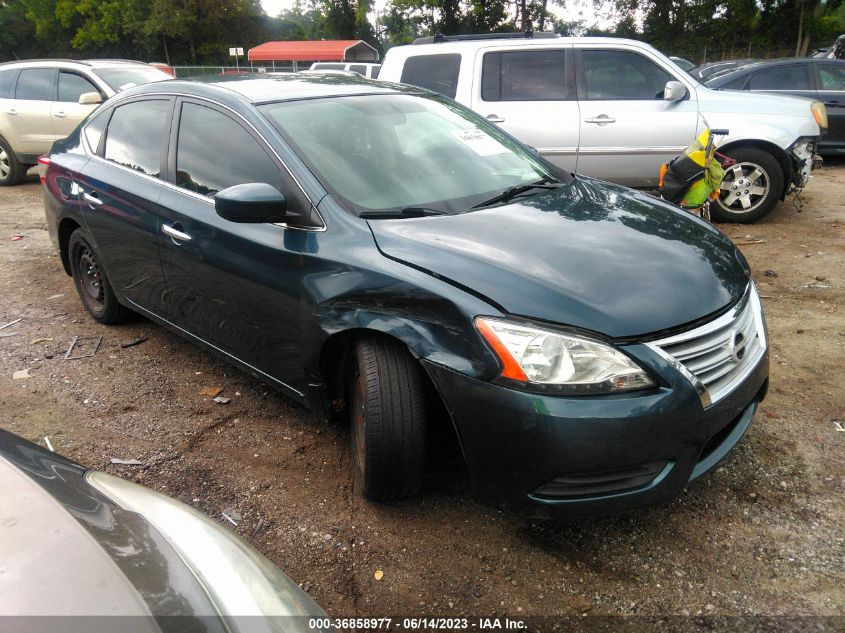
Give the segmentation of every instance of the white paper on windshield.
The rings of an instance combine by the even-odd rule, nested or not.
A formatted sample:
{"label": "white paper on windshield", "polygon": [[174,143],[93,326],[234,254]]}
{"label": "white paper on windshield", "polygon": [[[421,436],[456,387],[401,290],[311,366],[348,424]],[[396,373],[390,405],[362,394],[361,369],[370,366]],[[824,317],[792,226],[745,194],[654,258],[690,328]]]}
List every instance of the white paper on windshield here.
{"label": "white paper on windshield", "polygon": [[473,151],[480,156],[487,156],[511,153],[508,149],[495,139],[476,128],[460,130],[453,130],[450,132],[453,136],[461,141]]}

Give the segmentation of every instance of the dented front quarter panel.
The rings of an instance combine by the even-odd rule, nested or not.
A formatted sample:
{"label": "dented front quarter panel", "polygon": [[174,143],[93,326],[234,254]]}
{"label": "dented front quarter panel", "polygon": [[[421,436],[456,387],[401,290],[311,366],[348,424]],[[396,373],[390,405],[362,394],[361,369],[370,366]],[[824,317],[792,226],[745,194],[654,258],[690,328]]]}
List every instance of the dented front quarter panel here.
{"label": "dented front quarter panel", "polygon": [[477,314],[499,314],[498,310],[480,298],[425,273],[385,257],[378,250],[367,222],[347,213],[329,196],[325,196],[319,208],[329,230],[309,234],[310,248],[303,249],[303,269],[300,320],[300,330],[305,359],[307,387],[322,385],[325,380],[321,366],[321,351],[332,336],[356,330],[368,330],[390,335],[404,342],[416,357],[479,379],[490,379],[498,368],[496,359],[483,343],[471,323]]}

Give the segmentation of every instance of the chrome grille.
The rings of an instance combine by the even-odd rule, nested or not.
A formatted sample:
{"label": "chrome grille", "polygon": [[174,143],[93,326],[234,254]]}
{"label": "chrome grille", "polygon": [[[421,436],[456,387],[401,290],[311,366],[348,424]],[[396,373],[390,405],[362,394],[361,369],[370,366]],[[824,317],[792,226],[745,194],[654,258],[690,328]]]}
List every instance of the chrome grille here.
{"label": "chrome grille", "polygon": [[691,376],[702,395],[702,401],[707,405],[718,401],[730,393],[756,365],[765,352],[767,345],[763,313],[756,289],[752,283],[739,303],[727,313],[700,327],[650,343],[650,347],[662,355],[680,364]]}

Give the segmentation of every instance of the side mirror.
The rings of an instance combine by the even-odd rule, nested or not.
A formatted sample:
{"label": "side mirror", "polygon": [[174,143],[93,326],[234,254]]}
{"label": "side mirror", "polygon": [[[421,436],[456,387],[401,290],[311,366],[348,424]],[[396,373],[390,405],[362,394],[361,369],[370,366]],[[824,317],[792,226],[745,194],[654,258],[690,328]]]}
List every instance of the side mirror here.
{"label": "side mirror", "polygon": [[103,102],[102,96],[97,92],[88,92],[80,95],[78,102],[81,105],[94,105],[99,104]]}
{"label": "side mirror", "polygon": [[667,101],[678,101],[683,99],[687,93],[686,87],[681,82],[672,80],[667,82],[664,91],[663,99]]}
{"label": "side mirror", "polygon": [[290,217],[287,211],[287,202],[285,196],[271,185],[264,183],[249,183],[230,187],[219,192],[215,196],[215,210],[219,216],[232,222],[241,223],[275,223],[289,221]]}

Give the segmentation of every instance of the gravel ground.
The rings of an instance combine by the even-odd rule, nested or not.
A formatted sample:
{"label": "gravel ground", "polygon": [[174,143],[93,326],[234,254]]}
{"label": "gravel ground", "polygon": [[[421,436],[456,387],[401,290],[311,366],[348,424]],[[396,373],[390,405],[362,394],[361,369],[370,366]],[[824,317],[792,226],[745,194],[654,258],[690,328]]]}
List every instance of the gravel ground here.
{"label": "gravel ground", "polygon": [[[604,519],[562,522],[532,521],[479,505],[467,497],[461,465],[449,450],[436,454],[421,495],[397,504],[371,504],[353,494],[347,428],[325,423],[261,383],[142,318],[120,327],[102,327],[86,315],[48,240],[37,178],[19,187],[0,189],[0,324],[23,319],[0,333],[16,335],[0,338],[0,426],[42,444],[47,435],[57,451],[84,464],[142,483],[196,507],[231,527],[221,513],[233,508],[243,517],[236,530],[298,582],[333,616],[582,616],[579,621],[602,621],[594,615],[711,616],[709,627],[720,629],[746,615],[777,629],[845,630],[845,508],[843,490],[845,432],[845,316],[842,305],[845,280],[845,162],[829,161],[804,192],[800,214],[789,199],[764,220],[752,226],[721,226],[740,246],[755,270],[768,317],[772,355],[771,390],[747,435],[726,461],[669,505]],[[95,356],[78,360],[61,359],[73,336],[104,337]],[[230,404],[218,404],[201,390],[221,386]],[[112,466],[112,457],[140,459],[147,467]],[[140,336],[149,340],[130,349],[119,346]],[[30,379],[13,379],[13,373],[28,368]]]}

